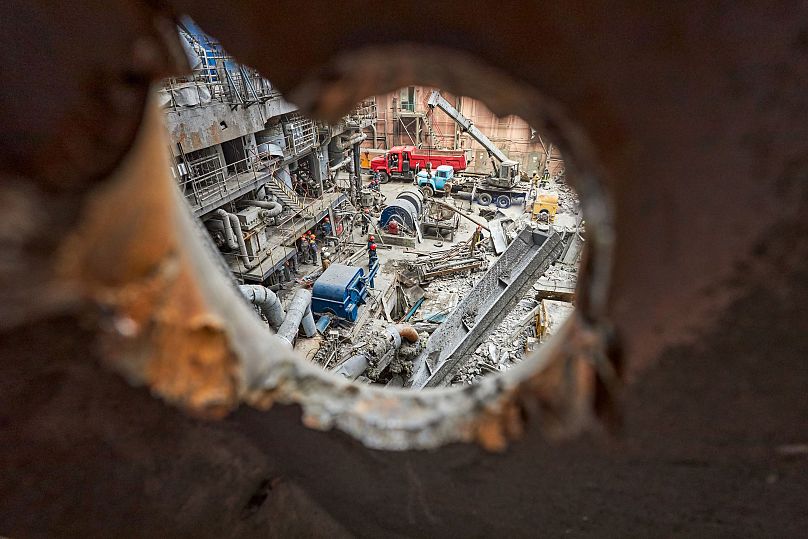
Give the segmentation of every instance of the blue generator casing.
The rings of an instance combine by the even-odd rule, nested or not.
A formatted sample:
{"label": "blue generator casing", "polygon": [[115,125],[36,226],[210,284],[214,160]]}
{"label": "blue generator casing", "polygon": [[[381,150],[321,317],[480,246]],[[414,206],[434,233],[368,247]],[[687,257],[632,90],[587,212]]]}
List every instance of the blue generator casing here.
{"label": "blue generator casing", "polygon": [[332,313],[338,317],[352,322],[357,320],[359,306],[364,303],[368,292],[367,281],[364,277],[364,270],[359,267],[336,263],[332,263],[315,282],[312,289],[312,312],[319,314]]}
{"label": "blue generator casing", "polygon": [[394,218],[411,230],[415,230],[418,218],[418,210],[411,200],[399,197],[383,209],[380,215],[379,223],[382,227],[386,227],[390,220]]}

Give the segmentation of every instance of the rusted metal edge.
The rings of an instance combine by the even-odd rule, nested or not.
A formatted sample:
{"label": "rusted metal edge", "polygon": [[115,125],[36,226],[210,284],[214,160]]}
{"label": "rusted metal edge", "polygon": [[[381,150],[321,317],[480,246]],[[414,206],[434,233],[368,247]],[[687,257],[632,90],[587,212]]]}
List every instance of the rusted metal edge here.
{"label": "rusted metal edge", "polygon": [[[301,405],[304,424],[317,429],[340,429],[372,448],[394,450],[435,448],[451,442],[478,441],[486,448],[501,451],[509,440],[519,437],[529,416],[524,410],[540,410],[538,423],[549,437],[571,436],[592,423],[595,371],[590,356],[593,338],[582,348],[578,333],[598,334],[577,313],[557,337],[534,356],[502,376],[485,378],[476,386],[414,392],[351,384],[294,355],[261,325],[237,294],[230,280],[221,275],[211,254],[196,235],[193,221],[164,166],[166,142],[156,105],[152,102],[142,131],[129,158],[88,208],[118,208],[125,204],[132,220],[151,218],[148,230],[130,230],[90,215],[70,244],[74,246],[72,271],[63,277],[101,310],[101,327],[113,328],[100,337],[107,362],[133,384],[147,384],[156,395],[192,413],[219,418],[243,402],[265,410],[275,403]],[[121,282],[107,282],[86,269],[100,259],[120,268],[126,276]],[[595,213],[591,220],[595,229],[601,214]],[[344,106],[352,106],[353,93]]]}

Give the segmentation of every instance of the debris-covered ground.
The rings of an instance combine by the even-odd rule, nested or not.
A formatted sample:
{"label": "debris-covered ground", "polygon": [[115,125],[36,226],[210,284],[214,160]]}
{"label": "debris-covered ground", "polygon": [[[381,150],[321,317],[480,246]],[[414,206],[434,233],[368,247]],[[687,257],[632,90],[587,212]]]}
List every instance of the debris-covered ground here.
{"label": "debris-covered ground", "polygon": [[499,325],[477,349],[461,371],[454,379],[452,383],[469,384],[473,383],[480,377],[491,372],[503,372],[512,365],[522,361],[526,344],[527,334],[526,330],[530,325],[529,319],[526,326],[521,324],[537,304],[531,293],[517,303],[503,319]]}
{"label": "debris-covered ground", "polygon": [[[563,295],[567,294],[572,295],[577,281],[578,265],[556,263],[551,266],[517,304],[507,313],[498,326],[476,350],[453,380],[452,384],[473,384],[486,374],[502,372],[522,361],[528,354],[528,339],[540,340],[541,336],[536,335],[536,312],[543,297],[558,297],[548,292],[556,291]],[[551,186],[559,195],[558,221],[568,226],[574,222],[573,217],[580,211],[578,196],[561,178],[555,178]],[[571,309],[560,309],[552,305],[548,310],[553,319],[551,323],[553,327],[559,327],[570,313]],[[517,229],[523,227],[530,218],[525,214],[517,220]]]}
{"label": "debris-covered ground", "polygon": [[563,177],[559,178],[555,178],[552,182],[552,189],[558,193],[559,197],[559,204],[558,213],[567,214],[577,214],[579,207],[579,199],[577,194],[565,181]]}
{"label": "debris-covered ground", "polygon": [[[375,299],[368,304],[377,319],[364,320],[359,331],[342,328],[336,340],[331,335],[328,350],[321,350],[318,359],[333,369],[358,353],[367,354],[368,368],[358,380],[370,383],[388,383],[398,386],[411,374],[413,354],[422,347],[428,337],[447,317],[473,288],[497,258],[484,240],[474,251],[468,248],[476,224],[462,218],[453,242],[426,240],[414,248],[394,247],[379,252],[382,269],[376,281],[379,297],[389,284],[395,292],[387,298],[388,317],[385,321]],[[577,275],[577,265],[558,262],[550,267],[507,313],[499,324],[475,351],[453,380],[452,384],[473,384],[483,375],[503,372],[522,361],[542,340],[542,335],[537,335],[537,312],[554,311],[558,327],[568,313],[569,302],[560,308],[542,308],[542,299],[572,301]],[[419,333],[421,346],[404,345],[400,351],[392,356],[380,347],[378,353],[370,352],[367,342],[373,341],[371,327],[383,327],[407,321]],[[553,178],[543,187],[559,194],[559,206],[554,226],[569,230],[578,225],[579,200],[573,190],[560,178]],[[504,233],[512,238],[525,226],[536,226],[529,212],[516,205],[504,210],[473,204],[470,213],[481,218],[504,218],[511,221]],[[409,187],[384,185],[383,189],[389,191],[388,198],[395,197],[395,192]]]}

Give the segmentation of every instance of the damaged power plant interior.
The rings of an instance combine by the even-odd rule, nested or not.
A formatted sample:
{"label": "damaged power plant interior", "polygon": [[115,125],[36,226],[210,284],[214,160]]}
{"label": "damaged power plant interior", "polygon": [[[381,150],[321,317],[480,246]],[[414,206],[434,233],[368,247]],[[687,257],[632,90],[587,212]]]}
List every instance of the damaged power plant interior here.
{"label": "damaged power plant interior", "polygon": [[504,371],[547,340],[573,309],[578,259],[584,243],[585,224],[575,195],[566,183],[563,160],[556,148],[520,118],[497,118],[478,101],[457,95],[448,100],[439,89],[409,86],[386,95],[367,98],[336,123],[316,122],[301,115],[262,75],[238,63],[189,19],[179,23],[179,37],[193,70],[190,75],[166,79],[157,93],[165,115],[174,160],[171,172],[208,237],[209,250],[226,264],[225,276],[231,279],[259,317],[286,345],[324,369],[361,383],[418,389],[472,382],[484,374]]}
{"label": "damaged power plant interior", "polygon": [[675,4],[523,2],[387,3],[124,1],[46,4],[11,1],[0,7],[4,63],[9,73],[0,100],[6,119],[0,158],[0,366],[0,537],[560,537],[803,537],[808,523],[808,10],[802,3]]}

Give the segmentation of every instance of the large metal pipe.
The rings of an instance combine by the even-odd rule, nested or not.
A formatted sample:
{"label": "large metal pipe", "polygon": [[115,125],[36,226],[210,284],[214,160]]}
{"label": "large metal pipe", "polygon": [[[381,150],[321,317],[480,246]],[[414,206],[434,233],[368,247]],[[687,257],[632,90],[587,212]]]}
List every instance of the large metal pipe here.
{"label": "large metal pipe", "polygon": [[346,149],[350,146],[354,146],[362,143],[368,137],[364,133],[360,132],[348,139],[346,143]]}
{"label": "large metal pipe", "polygon": [[[378,358],[374,368],[380,373],[385,369],[395,357],[395,350],[399,349],[402,343],[402,338],[412,343],[419,339],[417,331],[409,324],[388,325],[383,332],[385,338],[381,340],[374,339],[370,352]],[[353,356],[337,367],[333,372],[346,378],[354,380],[364,373],[370,365],[365,352]]]}
{"label": "large metal pipe", "polygon": [[296,291],[287,309],[286,317],[277,332],[278,336],[282,338],[292,346],[302,322],[304,325],[304,333],[308,336],[314,336],[316,333],[316,327],[314,323],[310,308],[312,295],[310,290],[301,288]]}
{"label": "large metal pipe", "polygon": [[255,266],[257,264],[250,260],[247,250],[239,219],[235,214],[227,213],[235,235],[238,246],[239,253],[245,268],[249,269]]}
{"label": "large metal pipe", "polygon": [[375,125],[376,124],[370,124],[369,127],[372,130],[373,134],[373,139],[372,148],[376,150],[377,144],[377,129]]}
{"label": "large metal pipe", "polygon": [[303,329],[304,335],[309,338],[314,337],[317,333],[316,323],[315,323],[311,309],[311,303],[309,302],[301,322],[301,325]]}
{"label": "large metal pipe", "polygon": [[252,304],[258,306],[267,318],[271,327],[277,331],[283,323],[286,314],[280,301],[275,293],[268,288],[258,285],[240,285],[239,289],[243,296]]}
{"label": "large metal pipe", "polygon": [[340,375],[350,380],[354,380],[362,374],[367,369],[369,364],[367,358],[364,354],[358,354],[349,358],[333,371],[335,374]]}
{"label": "large metal pipe", "polygon": [[334,172],[347,165],[351,161],[352,157],[346,157],[340,162],[336,165],[329,167],[329,172]]}
{"label": "large metal pipe", "polygon": [[282,205],[278,202],[270,201],[248,200],[242,200],[238,202],[239,205],[259,207],[265,209],[268,217],[274,217],[278,215],[282,212]]}
{"label": "large metal pipe", "polygon": [[219,209],[215,212],[220,218],[223,224],[224,235],[228,248],[233,249],[233,250],[238,248],[238,246],[228,213],[223,209]]}

